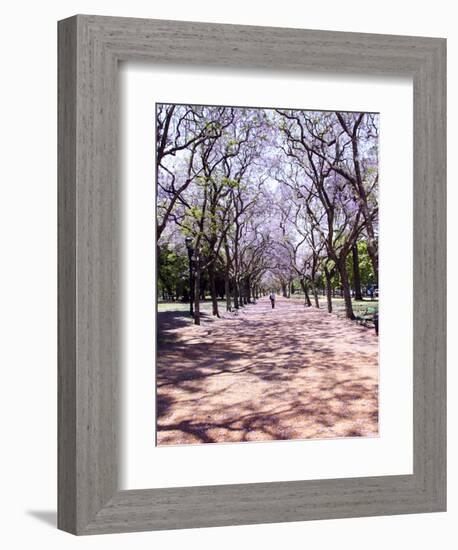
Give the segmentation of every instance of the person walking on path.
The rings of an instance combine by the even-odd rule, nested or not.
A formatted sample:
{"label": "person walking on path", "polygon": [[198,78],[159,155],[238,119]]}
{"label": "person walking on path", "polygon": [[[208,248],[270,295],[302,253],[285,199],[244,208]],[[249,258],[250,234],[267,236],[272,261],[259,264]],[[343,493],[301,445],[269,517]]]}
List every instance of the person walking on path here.
{"label": "person walking on path", "polygon": [[275,293],[273,292],[272,291],[269,297],[269,298],[271,302],[272,309],[276,308],[275,307]]}

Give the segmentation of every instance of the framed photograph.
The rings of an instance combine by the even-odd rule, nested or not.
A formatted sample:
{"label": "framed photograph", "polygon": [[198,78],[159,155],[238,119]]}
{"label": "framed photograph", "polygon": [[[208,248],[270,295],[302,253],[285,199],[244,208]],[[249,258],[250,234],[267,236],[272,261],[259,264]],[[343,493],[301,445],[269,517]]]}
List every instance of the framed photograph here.
{"label": "framed photograph", "polygon": [[445,322],[446,44],[444,39],[225,25],[78,15],[59,22],[59,528],[77,535],[442,511],[446,509],[446,407]]}

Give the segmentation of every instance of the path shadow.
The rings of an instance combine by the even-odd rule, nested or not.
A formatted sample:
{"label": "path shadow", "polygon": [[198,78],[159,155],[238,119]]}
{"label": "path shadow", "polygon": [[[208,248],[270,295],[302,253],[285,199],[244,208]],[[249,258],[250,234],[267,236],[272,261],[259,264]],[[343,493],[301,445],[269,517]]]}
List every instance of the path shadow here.
{"label": "path shadow", "polygon": [[[369,378],[364,385],[361,378],[357,384],[346,381],[335,385],[332,395],[327,397],[320,395],[305,395],[300,399],[288,399],[288,394],[281,390],[268,392],[265,396],[263,406],[256,402],[246,402],[233,405],[220,406],[217,414],[227,420],[220,421],[209,418],[203,422],[201,417],[175,422],[159,419],[158,432],[163,445],[169,443],[168,432],[175,432],[169,441],[174,445],[177,433],[192,436],[193,440],[202,443],[216,443],[224,441],[249,441],[252,433],[262,434],[264,440],[283,440],[292,439],[291,434],[294,430],[294,422],[290,422],[288,418],[313,418],[316,434],[322,429],[331,429],[339,422],[350,422],[338,437],[358,437],[364,434],[353,421],[355,417],[351,407],[363,398],[373,402],[368,404],[365,416],[377,426],[378,420],[378,387]],[[191,400],[193,410],[198,410],[199,398]],[[314,438],[313,430],[308,436],[303,438]],[[266,406],[267,403],[274,403],[274,406]],[[214,434],[221,434],[217,438]],[[180,401],[182,407],[185,403]]]}
{"label": "path shadow", "polygon": [[[235,323],[216,323],[195,330],[182,332],[180,339],[171,340],[158,352],[157,373],[157,431],[159,444],[205,443],[252,440],[255,433],[257,439],[297,439],[312,438],[322,433],[331,433],[334,426],[339,424],[339,437],[354,437],[378,431],[378,384],[375,337],[352,323],[338,320],[324,312],[307,312],[302,309],[284,316],[276,310],[273,315],[268,309],[258,309],[257,318],[241,315]],[[294,426],[298,423],[314,425],[301,436]],[[370,377],[358,368],[369,364]]]}
{"label": "path shadow", "polygon": [[[193,318],[188,311],[166,311],[157,313],[157,343],[159,348],[163,347],[167,347],[174,344],[178,339],[180,329],[193,326]],[[209,326],[215,321],[215,318],[207,312],[203,311],[200,314],[202,328]]]}
{"label": "path shadow", "polygon": [[167,311],[165,312],[158,312],[156,317],[157,321],[157,340],[158,346],[163,346],[173,344],[177,337],[172,331],[189,326],[192,322],[192,318],[188,312],[182,311]]}

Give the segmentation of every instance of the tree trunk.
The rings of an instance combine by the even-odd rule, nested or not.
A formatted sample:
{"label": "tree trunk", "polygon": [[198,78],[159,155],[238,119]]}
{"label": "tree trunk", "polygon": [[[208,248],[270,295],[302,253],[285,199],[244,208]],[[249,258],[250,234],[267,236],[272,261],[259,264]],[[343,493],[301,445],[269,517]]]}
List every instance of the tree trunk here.
{"label": "tree trunk", "polygon": [[229,246],[226,237],[224,237],[224,245],[226,258],[225,267],[225,282],[226,304],[226,311],[231,311],[231,305],[230,282],[230,266],[231,266]]}
{"label": "tree trunk", "polygon": [[241,281],[239,280],[237,284],[238,288],[239,302],[240,307],[243,308],[245,304],[246,304],[245,299],[244,287]]}
{"label": "tree trunk", "polygon": [[226,306],[226,311],[231,311],[231,301],[230,286],[229,275],[228,270],[226,270],[225,275],[225,286]]}
{"label": "tree trunk", "polygon": [[361,281],[359,263],[359,258],[357,244],[352,247],[352,253],[353,275],[355,295],[355,300],[363,301],[361,289]]}
{"label": "tree trunk", "polygon": [[326,267],[324,270],[325,274],[326,284],[326,288],[327,306],[328,313],[332,313],[332,290],[331,275],[328,269]]}
{"label": "tree trunk", "polygon": [[236,278],[234,278],[233,281],[233,294],[234,308],[238,310],[239,308],[239,299],[238,286]]}
{"label": "tree trunk", "polygon": [[378,253],[375,246],[369,241],[367,245],[367,249],[372,265],[374,273],[374,283],[378,285]]}
{"label": "tree trunk", "polygon": [[301,278],[300,281],[301,286],[304,293],[304,305],[308,307],[310,307],[312,306],[308,292],[307,287],[307,285],[305,281],[305,278]]}
{"label": "tree trunk", "polygon": [[320,307],[319,302],[319,298],[318,293],[316,289],[316,287],[314,287],[313,290],[314,298],[315,302],[315,306],[318,310]]}
{"label": "tree trunk", "polygon": [[247,300],[248,304],[252,303],[252,290],[251,286],[250,277],[248,277],[246,281]]}
{"label": "tree trunk", "polygon": [[312,286],[312,291],[314,298],[315,303],[315,307],[319,309],[320,308],[319,301],[318,293],[316,287],[315,283],[313,281]]}
{"label": "tree trunk", "polygon": [[200,266],[197,261],[195,265],[194,282],[194,320],[194,324],[200,325],[200,274],[201,268],[200,270]]}
{"label": "tree trunk", "polygon": [[351,293],[346,265],[345,258],[338,263],[339,274],[341,281],[342,288],[345,305],[346,317],[351,320],[354,320],[355,318],[353,311],[351,297]]}
{"label": "tree trunk", "polygon": [[194,301],[195,297],[194,276],[193,262],[190,256],[189,258],[189,275],[190,293],[189,297],[190,307],[190,315],[193,316],[194,314]]}
{"label": "tree trunk", "polygon": [[245,278],[242,283],[243,293],[243,301],[244,305],[248,305],[246,304],[249,303],[248,289],[248,280]]}
{"label": "tree trunk", "polygon": [[215,268],[214,261],[212,261],[209,267],[208,273],[209,273],[210,290],[212,303],[212,312],[213,316],[220,317],[218,309],[217,294],[216,290],[215,275]]}

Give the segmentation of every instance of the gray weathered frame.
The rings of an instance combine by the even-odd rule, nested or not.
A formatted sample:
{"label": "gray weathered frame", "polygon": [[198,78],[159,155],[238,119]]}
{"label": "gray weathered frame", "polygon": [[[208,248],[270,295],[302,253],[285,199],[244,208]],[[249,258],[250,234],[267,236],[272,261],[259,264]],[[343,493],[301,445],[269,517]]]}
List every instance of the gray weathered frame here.
{"label": "gray weathered frame", "polygon": [[[226,25],[79,15],[59,22],[59,166],[59,438],[58,527],[71,533],[86,534],[307,520],[316,519],[443,511],[446,507],[446,220],[446,44],[445,39]],[[412,74],[414,85],[414,469],[413,475],[196,487],[119,491],[117,456],[118,284],[118,62],[133,60],[173,64],[195,64],[218,67],[266,68],[270,70],[354,72],[365,74]]]}

